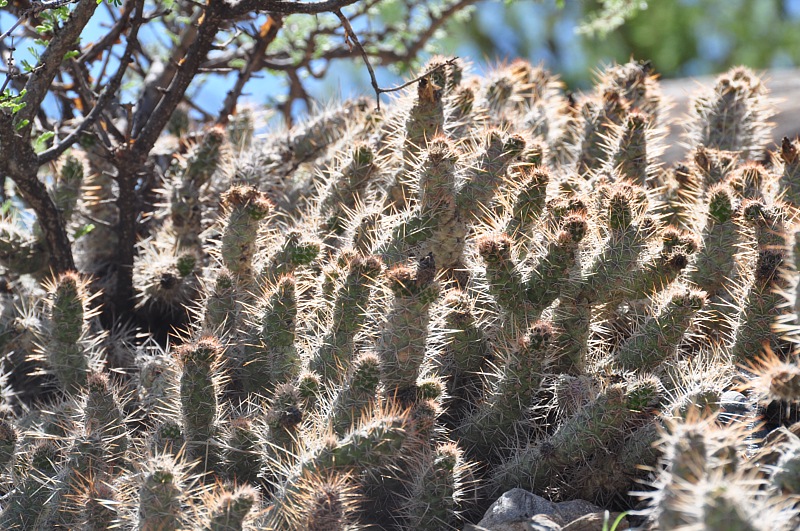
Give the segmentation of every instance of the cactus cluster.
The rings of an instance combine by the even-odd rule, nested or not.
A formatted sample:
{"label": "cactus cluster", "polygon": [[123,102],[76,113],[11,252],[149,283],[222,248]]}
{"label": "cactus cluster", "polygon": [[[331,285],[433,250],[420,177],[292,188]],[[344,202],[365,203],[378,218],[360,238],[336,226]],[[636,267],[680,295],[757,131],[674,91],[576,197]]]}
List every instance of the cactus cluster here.
{"label": "cactus cluster", "polygon": [[520,60],[480,78],[470,77],[463,62],[434,58],[421,79],[380,112],[363,101],[343,103],[290,130],[255,139],[247,127],[211,129],[155,161],[163,167],[134,267],[137,313],[129,323],[100,323],[101,288],[91,277],[113,251],[114,238],[105,225],[85,231],[88,221],[113,218],[102,158],[88,146],[67,157],[51,190],[55,202],[74,227],[81,271],[50,278],[38,229],[9,214],[0,222],[2,390],[0,429],[0,525],[3,529],[440,530],[475,522],[498,495],[518,486],[555,500],[586,499],[615,510],[636,510],[643,529],[794,529],[800,520],[800,366],[796,327],[800,309],[800,143],[786,139],[776,152],[768,150],[770,103],[761,79],[741,67],[720,76],[712,90],[695,97],[685,139],[691,149],[682,164],[663,166],[666,102],[648,63],[633,62],[604,69],[593,92],[569,98],[557,78]]}

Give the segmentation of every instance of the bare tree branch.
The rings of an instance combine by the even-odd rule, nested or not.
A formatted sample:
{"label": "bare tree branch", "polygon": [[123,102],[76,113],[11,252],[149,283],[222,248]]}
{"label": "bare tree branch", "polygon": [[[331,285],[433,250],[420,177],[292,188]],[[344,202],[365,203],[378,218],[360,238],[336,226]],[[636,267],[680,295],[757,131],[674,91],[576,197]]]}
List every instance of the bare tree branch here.
{"label": "bare tree branch", "polygon": [[[312,100],[303,83],[305,73],[321,78],[335,59],[349,57],[358,50],[365,63],[380,106],[380,94],[401,88],[380,88],[372,65],[406,60],[422,49],[446,19],[475,0],[441,0],[446,9],[433,13],[415,0],[400,0],[404,20],[384,26],[368,24],[381,0],[186,0],[172,4],[173,12],[165,11],[156,0],[125,0],[122,8],[108,6],[111,24],[95,43],[80,44],[79,37],[97,8],[97,0],[54,0],[50,2],[19,0],[9,9],[21,18],[7,34],[27,40],[42,38],[35,26],[47,17],[40,16],[44,10],[76,2],[66,22],[45,42],[39,63],[31,72],[7,79],[17,94],[25,87],[24,109],[4,110],[0,119],[0,149],[14,155],[0,160],[0,172],[15,180],[22,199],[33,208],[51,254],[54,271],[63,271],[74,266],[64,220],[37,174],[43,163],[57,169],[57,159],[91,130],[96,132],[99,166],[116,179],[116,192],[107,191],[101,200],[116,205],[112,219],[97,220],[112,225],[118,239],[115,254],[102,274],[110,281],[107,317],[132,310],[132,274],[137,240],[147,234],[142,219],[148,215],[153,198],[146,195],[158,178],[151,152],[179,103],[186,101],[200,113],[201,121],[226,124],[247,84],[262,67],[284,71],[289,86],[286,102],[278,106],[290,125],[294,101],[303,100],[309,108]],[[218,114],[213,116],[191,101],[188,91],[197,81],[200,71],[222,76],[235,70],[238,75]],[[289,14],[319,15],[310,30],[302,33],[283,26],[283,19]],[[117,99],[124,82],[138,82],[143,87],[135,105],[118,103]],[[42,130],[56,133],[54,145],[38,155],[33,150],[32,137]],[[268,21],[247,35],[231,25],[258,20],[266,12]],[[60,111],[54,119],[42,104],[48,93],[57,99]],[[138,42],[145,26],[155,35],[146,49]],[[394,31],[407,31],[408,37],[400,40],[401,51],[395,49],[398,39],[391,38]],[[411,19],[423,12],[426,23],[417,27]],[[64,62],[66,52],[78,52],[78,56]],[[281,49],[269,46],[283,36]],[[154,6],[152,13],[145,13],[145,6]],[[8,48],[0,41],[0,51]],[[244,59],[244,66],[233,66]]]}
{"label": "bare tree branch", "polygon": [[13,114],[0,112],[0,153],[5,154],[0,159],[0,173],[7,175],[14,181],[24,200],[34,211],[50,252],[51,267],[55,273],[61,273],[75,268],[71,247],[63,219],[47,191],[46,187],[37,177],[39,165],[36,155],[28,139],[28,135],[22,135],[15,131]]}
{"label": "bare tree branch", "polygon": [[118,91],[127,68],[131,61],[135,49],[138,45],[138,32],[141,26],[141,18],[145,0],[135,0],[136,16],[133,22],[130,34],[127,39],[127,44],[118,68],[114,75],[104,88],[91,111],[87,114],[78,126],[65,138],[56,145],[42,153],[38,156],[39,164],[44,164],[53,160],[59,156],[77,141],[82,133],[89,127],[94,124]]}
{"label": "bare tree branch", "polygon": [[352,43],[360,52],[368,70],[370,77],[372,86],[376,94],[377,105],[377,109],[380,110],[380,97],[381,91],[367,53],[359,40],[350,23],[341,10],[336,10],[335,13],[340,20],[345,30],[345,37],[347,44]]}
{"label": "bare tree branch", "polygon": [[383,56],[384,64],[401,61],[407,61],[417,56],[432,38],[438,29],[439,29],[456,14],[477,2],[477,0],[460,0],[441,12],[438,17],[432,17],[429,25],[426,30],[416,36],[414,42],[408,45],[404,53],[395,55],[391,54],[392,50],[387,54]]}
{"label": "bare tree branch", "polygon": [[226,5],[220,0],[210,0],[200,21],[196,37],[189,47],[170,84],[137,135],[117,151],[115,163],[118,170],[116,178],[119,189],[116,203],[119,213],[117,232],[119,240],[116,258],[117,272],[116,283],[111,306],[107,310],[119,314],[129,313],[133,306],[133,265],[136,252],[137,227],[141,206],[136,191],[136,183],[145,170],[146,159],[175,109],[182,100],[199,67],[213,46],[216,35],[225,22]]}
{"label": "bare tree branch", "polygon": [[348,19],[343,15],[341,11],[337,11],[336,14],[340,19],[345,30],[346,39],[353,43],[360,52],[369,72],[372,86],[376,94],[377,105],[377,109],[380,110],[380,94],[385,93],[398,91],[415,83],[439,69],[443,68],[444,66],[453,64],[457,58],[453,58],[444,63],[439,65],[420,76],[399,86],[391,88],[381,88],[378,83],[372,66],[370,62],[369,57],[352,28]]}
{"label": "bare tree branch", "polygon": [[191,21],[186,27],[180,38],[179,44],[173,48],[171,55],[166,62],[158,62],[158,66],[151,64],[151,72],[145,79],[145,85],[139,97],[133,121],[133,135],[137,135],[143,127],[160,100],[178,70],[180,64],[198,35],[197,23],[203,14],[203,10],[198,10],[192,17]]}
{"label": "bare tree branch", "polygon": [[130,17],[136,3],[135,0],[127,0],[123,6],[122,14],[115,22],[111,29],[85,51],[81,55],[77,60],[82,63],[91,62],[101,56],[103,52],[109,49],[127,28],[130,22]]}
{"label": "bare tree branch", "polygon": [[234,86],[227,94],[217,120],[217,124],[224,125],[228,122],[230,115],[234,113],[237,102],[242,93],[243,88],[257,68],[262,58],[268,47],[276,37],[283,24],[283,17],[271,15],[260,29],[259,33],[256,38],[254,45],[249,54],[249,58],[246,64],[240,71]]}
{"label": "bare tree branch", "polygon": [[[20,121],[28,120],[31,122],[45,97],[51,84],[59,70],[65,54],[73,48],[81,33],[98,6],[96,0],[79,0],[78,4],[62,28],[57,31],[42,54],[39,63],[30,75],[25,87],[26,92],[24,99],[27,106],[19,112],[18,117]],[[21,129],[27,135],[31,131],[32,122]]]}
{"label": "bare tree branch", "polygon": [[290,14],[318,14],[328,12],[333,12],[349,5],[356,3],[357,0],[326,0],[318,2],[302,2],[286,0],[243,0],[231,6],[228,16],[232,18],[251,11],[262,11],[287,15]]}
{"label": "bare tree branch", "polygon": [[172,113],[183,98],[186,90],[191,83],[198,69],[213,46],[216,35],[226,20],[226,6],[222,0],[211,0],[205,12],[197,29],[197,36],[189,47],[185,56],[178,66],[176,73],[169,86],[164,90],[163,95],[148,117],[137,136],[133,149],[140,157],[146,156],[165,127]]}

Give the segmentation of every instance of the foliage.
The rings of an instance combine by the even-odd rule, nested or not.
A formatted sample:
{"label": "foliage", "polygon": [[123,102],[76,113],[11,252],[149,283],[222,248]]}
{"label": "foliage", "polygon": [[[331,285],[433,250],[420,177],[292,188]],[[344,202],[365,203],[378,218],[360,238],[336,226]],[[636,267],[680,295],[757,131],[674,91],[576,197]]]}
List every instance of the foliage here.
{"label": "foliage", "polygon": [[647,1],[647,8],[630,13],[625,23],[604,34],[589,34],[580,30],[596,17],[603,22],[603,5],[622,4],[632,8],[642,3],[637,1],[615,2],[563,2],[563,7],[557,7],[555,2],[514,2],[503,5],[483,2],[471,20],[449,26],[441,47],[464,56],[494,58],[526,57],[533,62],[542,61],[550,69],[559,73],[572,89],[585,89],[591,85],[591,70],[595,65],[627,61],[630,57],[647,58],[666,79],[714,74],[736,65],[743,64],[756,69],[785,68],[800,65],[797,25],[800,12],[795,0],[770,0],[755,2],[718,0]]}

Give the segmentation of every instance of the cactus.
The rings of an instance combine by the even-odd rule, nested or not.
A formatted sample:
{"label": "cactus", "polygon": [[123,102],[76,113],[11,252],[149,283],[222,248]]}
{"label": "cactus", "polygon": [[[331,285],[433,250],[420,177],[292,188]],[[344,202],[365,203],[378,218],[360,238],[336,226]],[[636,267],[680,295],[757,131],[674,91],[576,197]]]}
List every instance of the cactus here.
{"label": "cactus", "polygon": [[[655,489],[647,493],[650,503],[647,513],[660,527],[674,529],[698,526],[711,530],[734,529],[789,529],[793,511],[782,510],[780,499],[763,497],[758,488],[761,482],[748,462],[741,458],[747,426],[736,425],[720,426],[714,415],[704,415],[693,409],[683,421],[669,421],[658,443],[662,450],[661,466],[654,484]],[[773,468],[773,476],[779,484],[781,468]]]}
{"label": "cactus", "polygon": [[18,439],[18,435],[13,425],[5,420],[0,420],[0,469],[4,469],[10,465],[14,456],[15,449]]}
{"label": "cactus", "polygon": [[441,374],[447,374],[446,390],[450,398],[450,404],[445,413],[449,425],[454,426],[467,414],[474,403],[482,395],[482,385],[481,374],[489,371],[489,363],[493,356],[490,344],[480,326],[480,321],[475,304],[466,292],[459,290],[452,290],[443,299],[439,323],[432,327],[432,336],[430,341],[432,357]]}
{"label": "cactus", "polygon": [[[798,142],[787,140],[771,155],[765,142],[770,105],[762,81],[744,68],[733,69],[695,103],[687,127],[688,157],[675,167],[660,167],[665,104],[649,63],[612,64],[601,73],[595,90],[575,99],[545,70],[518,60],[479,79],[460,62],[436,57],[423,77],[380,113],[363,100],[334,106],[290,130],[253,138],[254,121],[240,132],[214,127],[193,142],[178,142],[152,215],[142,220],[134,270],[136,307],[131,324],[115,323],[112,307],[97,320],[94,299],[106,286],[92,278],[116,249],[114,189],[101,154],[88,147],[62,159],[50,193],[72,231],[87,218],[106,222],[75,240],[78,269],[44,282],[47,254],[40,230],[13,201],[0,223],[0,418],[0,467],[6,489],[0,527],[100,529],[452,529],[476,520],[503,489],[523,487],[556,500],[586,499],[612,509],[633,509],[640,497],[643,525],[670,529],[791,529],[797,527],[798,383]],[[174,131],[184,131],[188,123],[175,114]],[[754,434],[757,410],[767,423]]]}
{"label": "cactus", "polygon": [[373,353],[363,353],[354,363],[349,377],[345,385],[337,395],[330,409],[331,413],[331,424],[336,434],[343,434],[357,425],[357,421],[366,408],[373,404],[376,398],[380,379],[380,359]]}
{"label": "cactus", "polygon": [[796,210],[800,204],[800,189],[798,189],[798,172],[800,169],[800,148],[797,141],[792,141],[788,138],[784,137],[782,142],[780,151],[775,158],[779,159],[777,164],[781,169],[778,181],[778,186],[781,192],[780,199],[787,205]]}
{"label": "cactus", "polygon": [[185,308],[193,302],[197,295],[198,285],[197,256],[191,252],[181,251],[175,252],[175,248],[159,248],[159,240],[140,242],[140,253],[134,266],[134,283],[137,288],[137,308],[147,308],[156,314],[185,312]]}
{"label": "cactus", "polygon": [[752,359],[760,354],[762,348],[765,344],[773,350],[781,350],[782,338],[773,329],[781,312],[779,304],[783,299],[774,291],[780,281],[779,268],[784,261],[783,252],[776,250],[766,250],[759,252],[756,260],[753,283],[744,300],[739,324],[730,347],[731,354],[738,362],[745,362]]}
{"label": "cactus", "polygon": [[317,372],[327,380],[339,380],[334,377],[336,373],[347,369],[353,356],[355,334],[362,328],[365,319],[368,301],[374,284],[381,270],[381,261],[375,257],[367,257],[353,256],[348,259],[346,276],[336,294],[333,306],[332,321],[324,337],[323,342],[311,363],[311,368]]}
{"label": "cactus", "polygon": [[661,311],[641,326],[614,354],[615,359],[623,369],[641,369],[650,370],[673,355],[679,344],[694,315],[703,308],[705,301],[705,293],[685,291],[673,293],[669,301]]}
{"label": "cactus", "polygon": [[692,111],[695,115],[689,137],[698,145],[717,150],[738,151],[745,158],[758,159],[762,153],[768,137],[768,126],[767,122],[770,112],[765,96],[766,89],[762,81],[747,68],[739,67],[719,76],[713,89],[695,99]]}
{"label": "cactus", "polygon": [[597,170],[605,159],[604,138],[609,137],[613,126],[619,125],[626,111],[626,103],[616,88],[610,88],[603,91],[601,100],[587,100],[581,108],[583,134],[580,137],[578,160],[578,172],[583,175]]}
{"label": "cactus", "polygon": [[182,526],[182,505],[185,495],[185,473],[172,458],[165,456],[158,456],[147,462],[139,477],[138,506],[136,528],[141,531],[176,530]]}
{"label": "cactus", "polygon": [[396,395],[402,400],[416,395],[416,383],[425,352],[430,306],[438,296],[439,286],[435,278],[435,263],[430,255],[421,260],[416,268],[398,266],[388,271],[387,276],[394,299],[386,324],[378,344],[378,353],[381,363],[382,382],[387,388],[389,396]]}
{"label": "cactus", "polygon": [[454,444],[446,444],[436,448],[434,453],[426,457],[421,463],[420,470],[412,472],[413,483],[409,487],[407,497],[403,502],[401,511],[405,518],[407,529],[434,530],[457,524],[461,501],[465,498],[466,478],[468,474],[468,467],[464,462],[460,449]]}
{"label": "cactus", "polygon": [[111,528],[119,519],[119,513],[116,504],[116,493],[113,487],[107,483],[103,482],[95,482],[89,486],[87,491],[83,496],[86,502],[79,504],[81,508],[81,515],[80,517],[82,528],[88,531],[100,531]]}
{"label": "cactus", "polygon": [[238,484],[255,483],[257,479],[257,475],[262,466],[261,449],[258,433],[252,417],[243,415],[230,419],[227,435],[223,452],[223,460],[227,475]]}
{"label": "cactus", "polygon": [[442,98],[443,87],[436,83],[441,82],[440,75],[435,73],[420,80],[418,86],[416,102],[409,112],[405,125],[405,138],[403,143],[402,158],[405,164],[397,176],[394,184],[387,194],[387,204],[399,207],[405,206],[412,197],[411,186],[413,182],[410,175],[414,160],[425,147],[429,139],[435,138],[442,130],[444,123],[444,114]]}
{"label": "cactus", "polygon": [[[321,480],[315,476],[322,471],[337,474],[348,474],[366,467],[377,467],[399,462],[401,450],[408,439],[409,420],[406,414],[376,411],[375,419],[365,420],[341,439],[327,438],[319,444],[317,448],[297,464],[280,487],[274,513],[270,517],[270,523],[278,528],[284,528],[296,519],[297,508],[308,506],[308,488],[309,476],[314,483],[318,484]],[[315,525],[340,521],[351,511],[337,505],[344,503],[349,489],[344,481],[334,483],[336,490],[333,494],[333,501],[336,505],[319,507],[314,505],[306,510],[307,517]]]}
{"label": "cactus", "polygon": [[23,227],[17,215],[11,214],[0,217],[0,260],[4,267],[16,272],[40,272],[45,268],[49,255],[43,242],[38,239]]}
{"label": "cactus", "polygon": [[306,529],[310,531],[341,531],[351,528],[356,521],[355,514],[358,508],[357,495],[352,477],[348,473],[329,472],[324,474],[314,471],[309,471],[297,482],[296,489],[297,508],[293,511],[286,514],[282,524],[291,529]]}
{"label": "cactus", "polygon": [[234,186],[226,192],[222,199],[223,205],[227,213],[219,251],[223,265],[234,275],[243,282],[248,283],[252,275],[253,260],[256,249],[256,241],[259,223],[268,215],[272,207],[265,195],[254,188],[250,187]]}
{"label": "cactus", "polygon": [[297,453],[299,444],[298,437],[304,413],[301,407],[301,397],[297,388],[290,384],[284,384],[277,388],[271,403],[262,421],[265,427],[262,433],[265,448],[261,453],[260,457],[265,464],[265,470],[261,473],[272,481],[271,475],[278,464],[286,462],[289,457]]}
{"label": "cactus", "polygon": [[490,393],[482,404],[464,421],[459,434],[462,440],[467,441],[475,455],[487,458],[499,438],[513,432],[517,424],[524,421],[526,410],[519,405],[532,403],[533,393],[539,389],[544,371],[550,354],[550,341],[553,335],[551,323],[541,321],[532,325],[528,333],[519,340],[518,350],[510,353],[502,364],[503,372],[497,376]]}
{"label": "cactus", "polygon": [[530,165],[532,166],[518,166],[513,168],[515,175],[512,174],[512,180],[518,182],[516,189],[512,194],[514,201],[511,207],[511,216],[503,231],[513,237],[519,237],[526,234],[535,227],[536,222],[543,212],[546,200],[546,189],[551,179],[551,175],[545,166]]}
{"label": "cactus", "polygon": [[174,353],[181,369],[180,384],[180,413],[187,440],[187,451],[192,459],[201,459],[201,470],[211,470],[216,463],[217,453],[213,440],[218,434],[220,382],[219,369],[223,348],[216,339],[210,336],[202,338],[195,343],[183,345]]}
{"label": "cactus", "polygon": [[0,526],[5,529],[31,529],[38,525],[40,518],[51,492],[47,485],[55,475],[60,457],[60,450],[54,441],[40,441],[30,451],[28,467],[25,471],[26,475],[18,481],[7,497],[0,515]]}
{"label": "cactus", "polygon": [[82,161],[70,154],[64,162],[59,173],[59,179],[53,191],[53,198],[57,208],[63,213],[64,219],[68,222],[70,221],[77,205],[78,200],[80,196],[84,177],[84,167]]}
{"label": "cactus", "polygon": [[535,446],[520,450],[492,473],[492,483],[495,491],[521,485],[539,492],[556,480],[556,471],[578,465],[593,452],[603,452],[606,447],[611,445],[619,432],[625,430],[626,425],[633,425],[644,416],[651,415],[653,410],[660,402],[660,382],[652,377],[631,381],[628,385],[618,384],[611,386],[584,408],[562,423],[552,435]]}
{"label": "cactus", "polygon": [[293,231],[288,233],[284,241],[279,250],[272,255],[269,260],[262,269],[261,274],[263,280],[269,282],[276,282],[280,276],[293,273],[297,267],[311,263],[320,251],[320,246],[317,242],[304,240],[301,233]]}
{"label": "cactus", "polygon": [[650,187],[655,176],[655,168],[653,164],[653,137],[648,115],[632,110],[625,118],[624,122],[620,126],[617,143],[609,156],[609,164],[612,174],[616,173],[620,178],[643,187]]}
{"label": "cactus", "polygon": [[295,345],[295,336],[297,313],[295,289],[295,279],[291,276],[284,276],[279,281],[260,314],[258,323],[252,323],[256,330],[251,344],[244,349],[244,357],[236,368],[236,378],[241,385],[245,393],[259,393],[268,396],[277,384],[293,379],[299,368],[299,360]]}
{"label": "cactus", "polygon": [[71,392],[76,392],[86,386],[88,374],[94,370],[99,370],[103,365],[97,351],[99,337],[90,331],[90,319],[97,315],[97,311],[90,309],[89,304],[92,298],[87,292],[87,282],[74,272],[65,274],[48,284],[49,300],[49,316],[48,325],[41,341],[41,356],[57,379],[62,389]]}
{"label": "cactus", "polygon": [[242,312],[239,302],[236,282],[231,272],[224,268],[220,268],[216,273],[216,277],[213,280],[213,285],[209,286],[204,306],[202,328],[209,333],[221,335],[227,335],[233,332],[239,326]]}
{"label": "cactus", "polygon": [[354,210],[357,204],[365,193],[365,189],[377,167],[374,160],[375,156],[370,146],[361,144],[353,149],[352,158],[345,164],[334,182],[332,182],[320,205],[320,215],[324,220],[320,228],[323,233],[328,233],[333,237],[341,236],[346,226],[347,212]]}
{"label": "cactus", "polygon": [[103,458],[109,467],[121,466],[126,456],[129,434],[125,424],[125,419],[123,413],[123,406],[107,376],[103,374],[91,373],[88,377],[86,398],[83,408],[85,430],[89,433],[99,435],[104,453]]}
{"label": "cactus", "polygon": [[250,487],[241,487],[233,492],[225,492],[218,494],[217,498],[214,503],[210,520],[206,527],[210,531],[242,531],[245,527],[248,515],[259,499],[256,491]]}

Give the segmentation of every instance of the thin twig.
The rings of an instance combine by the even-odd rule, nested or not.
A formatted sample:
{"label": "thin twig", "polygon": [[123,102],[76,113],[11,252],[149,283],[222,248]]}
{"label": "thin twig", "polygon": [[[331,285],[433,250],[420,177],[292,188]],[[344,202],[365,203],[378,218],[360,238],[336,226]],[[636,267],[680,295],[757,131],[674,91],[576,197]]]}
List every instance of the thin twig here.
{"label": "thin twig", "polygon": [[[19,121],[29,120],[28,124],[21,128],[20,132],[24,135],[30,135],[33,120],[48,92],[52,82],[60,70],[64,55],[75,48],[75,44],[97,8],[97,0],[78,0],[75,8],[61,28],[50,40],[45,49],[38,58],[37,68],[29,75],[24,87],[26,92],[24,99],[26,106],[19,111],[18,116]],[[68,4],[73,2],[64,0],[53,0],[51,3],[41,3],[47,7],[56,7]]]}
{"label": "thin twig", "polygon": [[245,85],[256,70],[259,62],[265,53],[268,47],[275,38],[283,23],[282,17],[278,15],[269,15],[267,20],[256,37],[255,44],[251,50],[249,59],[244,67],[240,71],[236,82],[233,87],[227,94],[221,110],[218,116],[216,123],[220,125],[224,125],[228,122],[229,118],[235,111],[238,100],[241,95]]}
{"label": "thin twig", "polygon": [[14,39],[12,35],[11,46],[7,49],[9,50],[9,54],[7,62],[7,68],[6,77],[0,90],[0,99],[4,93],[10,81],[17,75],[16,68],[14,65]]}
{"label": "thin twig", "polygon": [[89,46],[81,55],[77,60],[81,63],[87,63],[94,60],[106,50],[111,48],[116,41],[127,27],[130,22],[130,17],[135,3],[134,0],[127,0],[124,5],[122,12],[110,30],[95,43]]}
{"label": "thin twig", "polygon": [[132,24],[131,31],[127,38],[126,48],[120,60],[120,64],[113,78],[108,82],[91,110],[72,132],[58,144],[39,154],[38,158],[40,165],[53,160],[59,156],[76,141],[83,132],[98,119],[118,90],[128,66],[138,45],[138,31],[142,24],[141,18],[144,5],[143,0],[138,0],[136,5],[137,15]]}
{"label": "thin twig", "polygon": [[354,31],[349,21],[339,8],[334,12],[340,20],[345,31],[345,39],[348,44],[352,43],[359,51],[368,69],[372,86],[376,94],[377,106],[377,110],[380,110],[380,94],[393,92],[401,90],[415,83],[444,67],[453,65],[458,58],[454,57],[443,63],[438,65],[422,75],[399,86],[391,88],[381,88],[378,83],[367,53]]}
{"label": "thin twig", "polygon": [[48,9],[55,9],[75,2],[78,0],[55,0],[51,2],[40,2],[32,3],[30,8],[26,9],[20,16],[16,22],[5,32],[0,36],[0,40],[4,40],[9,35],[21,24],[24,19],[32,15],[36,15]]}
{"label": "thin twig", "polygon": [[9,29],[0,36],[0,40],[3,40],[11,34],[22,22],[28,15],[28,12],[24,12],[18,19]]}
{"label": "thin twig", "polygon": [[345,30],[345,39],[348,44],[352,42],[360,52],[369,72],[371,82],[372,86],[376,93],[377,106],[377,110],[380,110],[380,97],[381,91],[367,53],[351,26],[349,21],[339,8],[334,12],[340,20]]}
{"label": "thin twig", "polygon": [[403,89],[419,81],[433,73],[447,66],[453,66],[458,59],[458,57],[454,57],[432,68],[425,73],[401,85],[391,88],[384,89],[380,89],[382,93],[386,93],[395,92]]}

